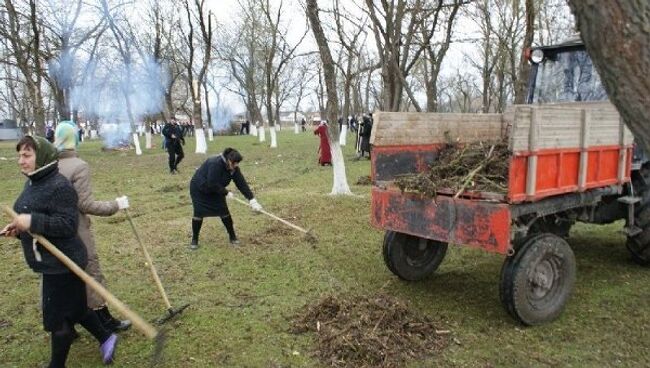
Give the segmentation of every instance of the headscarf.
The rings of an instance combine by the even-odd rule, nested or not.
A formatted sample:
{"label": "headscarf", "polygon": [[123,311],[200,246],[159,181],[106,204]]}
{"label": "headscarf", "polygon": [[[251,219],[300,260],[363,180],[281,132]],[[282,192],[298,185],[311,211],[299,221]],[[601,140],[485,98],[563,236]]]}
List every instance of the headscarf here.
{"label": "headscarf", "polygon": [[58,157],[58,153],[54,145],[44,138],[39,136],[27,136],[33,139],[34,143],[35,159],[35,169],[33,173],[26,174],[31,177],[35,174],[40,172],[46,168],[56,164]]}
{"label": "headscarf", "polygon": [[69,150],[75,150],[79,144],[78,130],[76,126],[72,121],[67,120],[65,121],[61,121],[57,126],[55,133],[55,146],[58,151]]}

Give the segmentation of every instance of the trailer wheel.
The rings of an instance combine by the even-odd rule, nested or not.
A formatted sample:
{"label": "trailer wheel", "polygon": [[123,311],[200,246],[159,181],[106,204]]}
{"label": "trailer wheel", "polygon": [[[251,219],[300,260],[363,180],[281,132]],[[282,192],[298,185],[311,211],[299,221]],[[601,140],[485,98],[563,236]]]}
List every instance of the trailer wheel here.
{"label": "trailer wheel", "polygon": [[386,231],[384,236],[383,245],[383,256],[384,262],[387,267],[391,272],[395,273],[390,257],[391,248],[391,244],[394,242],[394,238],[397,233],[393,231]]}
{"label": "trailer wheel", "polygon": [[514,256],[508,257],[504,263],[501,274],[500,297],[506,311],[515,319],[526,325],[537,325],[546,323],[554,320],[560,315],[569,299],[576,279],[576,267],[574,254],[567,242],[559,236],[548,233],[533,235],[524,239]]}
{"label": "trailer wheel", "polygon": [[403,233],[387,231],[384,238],[383,251],[384,260],[386,265],[390,271],[402,279],[409,281],[415,281],[423,279],[428,276],[436,270],[444,259],[448,247],[447,243],[421,238]]}

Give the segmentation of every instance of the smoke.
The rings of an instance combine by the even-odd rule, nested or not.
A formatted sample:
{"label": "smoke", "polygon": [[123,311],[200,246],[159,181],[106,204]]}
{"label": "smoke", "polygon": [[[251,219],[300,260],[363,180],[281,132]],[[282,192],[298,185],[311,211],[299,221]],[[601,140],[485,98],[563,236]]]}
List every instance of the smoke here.
{"label": "smoke", "polygon": [[73,85],[69,103],[88,117],[98,120],[102,126],[100,133],[107,147],[114,147],[130,141],[131,123],[137,124],[146,116],[158,113],[162,110],[164,98],[164,92],[168,82],[168,76],[160,65],[152,58],[146,57],[142,60],[138,60],[128,64],[120,63],[113,60],[112,65],[99,61],[91,61],[88,65],[87,72],[80,84]]}
{"label": "smoke", "polygon": [[225,130],[229,130],[231,121],[233,116],[233,112],[228,106],[222,106],[218,106],[213,108],[211,112],[211,123],[212,129],[216,132]]}
{"label": "smoke", "polygon": [[56,80],[57,84],[61,89],[66,90],[71,87],[72,87],[75,73],[74,68],[74,56],[70,49],[67,48],[62,51],[61,55],[57,58],[50,60],[48,64],[48,71],[50,76]]}

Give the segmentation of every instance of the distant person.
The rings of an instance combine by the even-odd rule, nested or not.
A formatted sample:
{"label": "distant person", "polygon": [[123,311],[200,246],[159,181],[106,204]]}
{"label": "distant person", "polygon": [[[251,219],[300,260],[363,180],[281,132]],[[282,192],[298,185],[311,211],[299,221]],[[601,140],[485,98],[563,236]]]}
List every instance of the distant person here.
{"label": "distant person", "polygon": [[262,207],[255,198],[239,168],[239,164],[243,159],[242,155],[236,150],[232,148],[226,148],[222,154],[208,158],[196,171],[190,182],[190,193],[193,206],[191,250],[198,249],[199,234],[205,217],[220,217],[223,224],[227,231],[231,245],[236,246],[240,243],[236,235],[233,221],[226,200],[226,196],[234,196],[226,189],[232,180],[238,189],[248,201],[254,211],[261,211]]}
{"label": "distant person", "polygon": [[42,235],[73,262],[82,268],[86,268],[87,260],[85,246],[77,235],[79,216],[77,204],[78,198],[75,190],[71,183],[58,171],[57,152],[54,146],[43,137],[25,136],[16,145],[20,170],[27,178],[27,182],[12,208],[19,214],[12,222],[4,227],[0,233],[7,237],[16,237],[20,239],[25,260],[33,271],[42,275],[42,284],[41,289],[42,301],[41,305],[43,328],[50,333],[51,353],[49,367],[64,367],[74,338],[74,326],[78,323],[91,333],[100,344],[100,354],[104,364],[110,364],[113,360],[118,337],[105,329],[96,315],[87,306],[85,283],[66,266],[33,238],[31,233]]}
{"label": "distant person", "polygon": [[322,166],[331,165],[331,150],[328,137],[328,127],[327,123],[324,119],[314,131],[314,134],[320,136],[319,153],[319,158],[318,163]]}
{"label": "distant person", "polygon": [[368,159],[370,159],[371,152],[370,139],[373,125],[372,118],[372,114],[364,115],[362,122],[359,128],[360,143],[356,159],[357,160],[364,157],[364,153],[368,152]]}
{"label": "distant person", "polygon": [[[91,221],[88,215],[103,216],[110,216],[116,214],[118,210],[128,208],[129,204],[126,196],[119,197],[112,201],[96,201],[93,197],[90,179],[90,172],[88,164],[83,160],[79,158],[76,150],[78,145],[75,134],[74,125],[69,122],[61,122],[57,127],[55,133],[55,146],[58,152],[59,172],[71,182],[78,196],[79,224],[77,234],[85,246],[88,260],[85,271],[102,285],[106,287],[106,281],[101,269],[96,249],[94,236],[91,229]],[[131,326],[131,322],[127,320],[121,321],[112,316],[104,299],[91,288],[87,287],[86,290],[88,307],[95,312],[106,329],[112,332],[127,330]]]}
{"label": "distant person", "polygon": [[170,122],[166,123],[161,133],[165,136],[165,143],[168,154],[168,162],[170,174],[178,174],[178,165],[184,157],[184,154],[182,146],[186,143],[181,129],[175,119]]}
{"label": "distant person", "polygon": [[305,132],[306,130],[306,119],[303,117],[301,120],[301,128],[302,132]]}
{"label": "distant person", "polygon": [[55,142],[54,141],[54,129],[52,125],[50,124],[49,123],[46,127],[45,134],[45,138],[51,143]]}
{"label": "distant person", "polygon": [[246,121],[242,123],[240,130],[240,135],[245,135],[243,134],[249,135],[250,131],[250,122],[251,121],[247,120]]}

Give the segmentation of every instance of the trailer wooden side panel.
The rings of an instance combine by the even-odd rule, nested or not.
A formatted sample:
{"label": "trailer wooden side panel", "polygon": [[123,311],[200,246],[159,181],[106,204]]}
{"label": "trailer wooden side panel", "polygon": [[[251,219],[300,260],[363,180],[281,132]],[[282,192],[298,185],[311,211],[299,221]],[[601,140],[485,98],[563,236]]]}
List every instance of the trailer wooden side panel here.
{"label": "trailer wooden side panel", "polygon": [[494,140],[504,136],[503,121],[501,114],[488,114],[416,113],[389,112],[379,112],[374,114],[374,123],[370,141],[375,147],[379,146],[426,145],[457,142],[464,143],[489,139]]}

